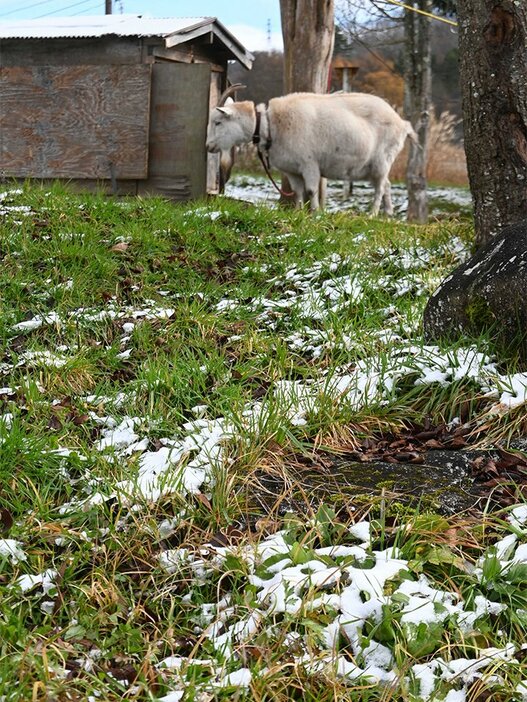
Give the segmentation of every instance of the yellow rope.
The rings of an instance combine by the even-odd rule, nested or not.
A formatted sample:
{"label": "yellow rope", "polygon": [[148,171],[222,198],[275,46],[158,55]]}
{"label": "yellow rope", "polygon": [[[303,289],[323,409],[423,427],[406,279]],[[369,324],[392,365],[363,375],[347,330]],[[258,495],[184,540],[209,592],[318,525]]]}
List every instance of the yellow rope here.
{"label": "yellow rope", "polygon": [[458,23],[454,21],[434,14],[423,10],[421,10],[397,0],[385,0],[391,4],[396,5],[401,7],[426,16],[453,26],[457,27]]}

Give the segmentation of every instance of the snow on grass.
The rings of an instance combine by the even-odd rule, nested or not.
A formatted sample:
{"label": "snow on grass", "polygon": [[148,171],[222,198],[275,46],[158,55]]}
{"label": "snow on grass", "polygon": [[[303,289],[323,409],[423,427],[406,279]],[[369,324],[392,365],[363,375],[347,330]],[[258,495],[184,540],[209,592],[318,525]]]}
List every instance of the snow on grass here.
{"label": "snow on grass", "polygon": [[[306,269],[295,266],[288,268],[282,275],[269,279],[268,284],[279,289],[286,289],[283,298],[279,299],[261,296],[249,302],[225,299],[220,301],[215,307],[218,312],[235,311],[242,306],[258,313],[258,320],[265,326],[272,329],[276,328],[278,321],[285,315],[296,314],[303,318],[321,321],[327,318],[330,313],[336,314],[347,304],[358,302],[362,296],[362,287],[359,281],[355,279],[351,273],[356,262],[352,257],[344,258],[337,254],[333,254],[327,258]],[[346,275],[334,275],[338,270],[342,270]]]}
{"label": "snow on grass", "polygon": [[[279,195],[269,180],[263,176],[250,176],[234,174],[226,185],[225,196],[257,204],[265,204],[269,206],[277,206]],[[326,209],[330,212],[355,211],[365,213],[370,213],[373,199],[373,189],[369,183],[359,182],[353,184],[353,194],[346,198],[343,193],[343,183],[329,180],[327,188]],[[428,193],[430,200],[447,202],[460,207],[468,209],[472,204],[470,191],[465,188],[443,188],[428,185]],[[401,217],[406,214],[407,206],[407,192],[405,184],[392,184],[392,198],[395,215]],[[432,214],[437,210],[432,206]]]}
{"label": "snow on grass", "polygon": [[[37,315],[27,320],[18,323],[13,326],[13,331],[18,332],[34,331],[44,325],[57,325],[69,323],[84,324],[119,319],[146,320],[161,320],[170,318],[175,312],[174,308],[160,305],[156,300],[145,300],[141,308],[120,305],[115,298],[109,301],[105,309],[79,308],[62,317],[55,312],[51,312],[45,315]],[[133,322],[123,324],[123,331],[130,333],[134,327]]]}
{"label": "snow on grass", "polygon": [[32,331],[39,328],[43,325],[57,324],[61,322],[60,316],[55,312],[44,315],[38,315],[28,320],[17,323],[12,328],[14,332]]}
{"label": "snow on grass", "polygon": [[[196,553],[181,549],[160,553],[160,563],[177,577],[197,579],[182,598],[182,606],[199,608],[203,615],[197,630],[211,645],[219,665],[222,661],[241,666],[230,673],[230,680],[246,681],[250,678],[238,652],[248,645],[267,646],[271,657],[280,660],[291,659],[308,673],[334,675],[343,682],[403,686],[411,690],[416,700],[466,699],[471,682],[480,680],[491,686],[503,684],[503,675],[519,670],[516,645],[505,641],[502,647],[476,647],[473,642],[485,631],[491,618],[505,617],[514,605],[507,598],[502,602],[492,601],[479,594],[464,601],[459,589],[449,589],[447,582],[437,586],[424,572],[416,577],[407,558],[403,557],[404,546],[381,549],[371,547],[372,524],[361,521],[342,539],[324,547],[310,546],[313,537],[297,527],[287,528],[260,541],[235,547],[215,547],[205,543]],[[480,563],[497,558],[496,575],[504,585],[510,573],[511,563],[527,564],[526,544],[517,544],[517,535],[508,535],[508,549],[493,545],[480,558]],[[242,606],[234,593],[224,594],[220,600],[203,604],[196,599],[205,583],[220,581],[234,566],[238,562],[237,594],[244,593]],[[467,572],[463,586],[466,593],[483,591],[485,578],[483,570],[466,563],[461,569]],[[193,661],[179,658],[173,667],[181,685],[185,686],[185,668]],[[398,653],[401,646],[412,655],[428,655],[428,662],[411,664],[406,656],[401,658]],[[444,646],[446,631],[453,641],[465,641],[463,646]],[[294,634],[294,654],[286,644]],[[352,544],[353,537],[367,540],[360,544]],[[210,689],[211,681],[203,683],[202,690]],[[265,676],[265,668],[252,674]],[[527,540],[527,530],[522,530],[522,540]]]}
{"label": "snow on grass", "polygon": [[22,222],[17,218],[32,215],[32,208],[26,205],[18,205],[13,202],[24,192],[20,189],[10,189],[5,191],[0,191],[0,218],[8,219],[12,219],[15,224]]}
{"label": "snow on grass", "polygon": [[501,376],[497,378],[496,387],[496,393],[502,392],[499,397],[499,402],[492,410],[496,412],[503,412],[514,408],[524,404],[526,400],[527,392],[527,373],[523,372],[507,376]]}
{"label": "snow on grass", "polygon": [[262,401],[252,402],[239,416],[191,420],[178,428],[182,438],[162,438],[163,446],[155,451],[148,450],[149,440],[146,419],[139,417],[124,417],[119,423],[112,417],[101,418],[93,415],[103,427],[101,436],[92,446],[92,451],[106,453],[115,460],[127,460],[132,456],[137,467],[132,478],[116,483],[108,493],[96,492],[84,500],[63,506],[61,511],[65,512],[81,507],[85,509],[117,496],[128,503],[135,500],[158,500],[161,496],[175,491],[181,494],[196,493],[203,490],[210,482],[215,471],[222,470],[228,459],[228,446],[231,441],[243,439],[240,434],[242,426],[247,437],[257,433],[268,412],[276,413],[276,402],[284,419],[294,426],[305,426],[308,416],[316,413],[324,396],[357,410],[378,405],[385,405],[397,396],[397,384],[406,378],[411,378],[416,386],[436,383],[443,386],[463,380],[470,380],[487,392],[498,376],[494,364],[489,357],[472,348],[441,352],[438,347],[408,345],[394,351],[390,358],[382,355],[361,360],[350,372],[304,381],[276,381],[272,404]]}
{"label": "snow on grass", "polygon": [[519,527],[527,523],[527,505],[520,505],[513,509],[508,517],[511,524],[515,525]]}
{"label": "snow on grass", "polygon": [[[503,411],[504,407],[514,407],[527,402],[527,383],[522,383],[523,373],[511,377],[500,375],[490,357],[473,347],[442,351],[437,346],[408,343],[401,339],[387,351],[361,359],[349,370],[335,369],[329,374],[301,381],[278,380],[274,385],[273,402],[277,402],[285,419],[295,426],[305,425],[309,416],[315,414],[324,396],[355,410],[387,405],[397,397],[399,384],[410,378],[414,386],[438,385],[444,387],[460,381],[471,381],[480,392],[500,399],[491,411]],[[94,452],[112,450],[116,457],[140,456],[137,470],[131,479],[119,483],[106,495],[97,492],[84,502],[84,508],[118,495],[131,499],[156,499],[169,492],[195,493],[209,482],[214,471],[223,467],[227,458],[226,444],[239,436],[241,424],[249,434],[258,432],[262,419],[269,411],[265,401],[248,404],[239,417],[220,417],[189,422],[178,429],[181,439],[165,438],[163,448],[148,452],[148,433],[138,434],[137,427],[147,422],[139,417],[123,417],[119,423],[112,418],[99,418],[93,413],[91,418],[103,427],[102,436],[93,445]],[[245,305],[257,312],[259,322],[274,328],[280,320],[298,312],[302,316],[323,320],[329,313],[337,313],[345,305],[360,299],[362,286],[341,273],[352,265],[352,260],[334,254],[303,271],[295,266],[268,281],[280,291],[292,287],[296,293],[281,300],[256,299]],[[144,308],[120,307],[112,300],[110,308],[98,312],[78,310],[70,316],[78,321],[99,321],[105,318],[168,319],[175,312],[171,307],[160,307],[153,301],[148,301]],[[50,365],[59,368],[67,362],[67,358],[45,351],[22,353],[16,366]],[[312,342],[324,335],[323,331],[311,334],[306,331],[284,337],[293,347],[310,349],[315,359],[322,353],[321,347]],[[224,300],[215,307],[218,312],[229,310],[231,301]],[[344,335],[332,344],[345,347],[351,340]],[[92,395],[87,401],[98,403],[103,399]],[[116,395],[112,402],[116,408],[120,402]],[[511,391],[499,392],[502,387],[509,387]],[[325,340],[321,343],[326,349],[329,342]],[[273,317],[278,309],[281,317]],[[121,402],[131,397],[124,395]]]}
{"label": "snow on grass", "polygon": [[34,590],[36,588],[42,588],[42,594],[47,595],[56,589],[55,583],[58,573],[52,569],[48,569],[43,572],[36,574],[26,574],[21,576],[16,580],[15,585],[17,587],[24,593]]}
{"label": "snow on grass", "polygon": [[[262,330],[279,331],[291,350],[311,355],[315,360],[328,351],[358,344],[353,339],[355,329],[352,325],[347,329],[341,325],[338,331],[333,329],[332,320],[346,317],[351,309],[356,308],[370,292],[382,289],[389,292],[394,299],[410,294],[414,297],[424,296],[435,288],[440,280],[430,277],[429,271],[434,257],[446,255],[446,248],[439,247],[434,253],[417,244],[409,250],[381,247],[374,252],[373,263],[368,259],[369,268],[358,255],[344,256],[334,253],[308,266],[294,265],[268,280],[266,286],[280,295],[269,293],[251,300],[221,299],[214,308],[219,314],[236,315],[241,309],[255,312]],[[418,313],[414,327],[409,320],[402,320],[397,316],[395,306],[386,311],[386,325],[404,326],[407,334],[417,330]],[[462,261],[468,254],[466,244],[455,238],[448,247],[448,254],[455,261]],[[392,341],[400,336],[395,330],[389,328],[373,332],[380,341],[385,337]],[[287,323],[290,318],[297,320],[297,329],[287,334]],[[375,270],[388,264],[392,272],[379,276]]]}
{"label": "snow on grass", "polygon": [[60,368],[67,364],[68,360],[63,354],[58,354],[45,350],[39,351],[27,351],[20,354],[17,362],[14,366],[15,368],[24,367],[32,368],[37,367],[45,367]]}
{"label": "snow on grass", "polygon": [[13,539],[0,539],[0,558],[8,558],[14,565],[28,559],[22,548],[22,544],[18,541]]}
{"label": "snow on grass", "polygon": [[[410,387],[417,392],[465,383],[502,413],[527,401],[523,375],[500,374],[494,358],[475,345],[445,350],[414,341],[422,299],[434,287],[436,258],[455,262],[467,255],[466,245],[456,239],[432,250],[417,241],[407,247],[384,245],[351,255],[325,251],[320,260],[275,261],[250,268],[266,292],[248,300],[234,283],[213,298],[198,291],[205,313],[214,319],[209,329],[200,317],[189,317],[201,331],[198,367],[216,337],[228,329],[233,347],[247,339],[237,317],[253,315],[251,334],[284,340],[289,350],[309,358],[299,374],[272,370],[264,398],[216,403],[217,377],[197,392],[190,377],[187,404],[179,398],[177,353],[194,352],[178,323],[179,294],[160,288],[161,303],[149,296],[133,305],[113,298],[94,306],[35,313],[24,320],[18,307],[5,326],[18,343],[1,368],[1,375],[28,373],[23,381],[8,378],[0,396],[10,411],[0,415],[1,442],[9,441],[11,430],[28,431],[38,408],[50,446],[33,448],[25,437],[12,439],[9,479],[30,493],[36,507],[29,511],[24,493],[17,508],[13,539],[0,539],[0,556],[6,572],[7,607],[25,607],[49,624],[65,659],[73,652],[80,662],[75,670],[93,672],[94,693],[85,699],[106,698],[96,687],[103,674],[98,666],[111,655],[97,647],[115,635],[119,657],[153,614],[156,642],[144,655],[171,691],[158,699],[169,701],[251,694],[251,687],[285,665],[315,678],[326,674],[348,686],[400,686],[408,699],[456,702],[468,697],[471,683],[508,684],[522,699],[525,674],[519,667],[519,644],[506,634],[522,618],[522,569],[527,566],[526,507],[519,504],[497,528],[493,547],[465,562],[456,550],[451,559],[463,564],[443,580],[435,577],[437,560],[423,558],[423,547],[404,544],[406,528],[379,537],[379,524],[366,519],[321,537],[321,519],[302,518],[302,529],[286,520],[264,539],[245,532],[235,546],[220,547],[200,538],[212,524],[215,529],[233,523],[229,509],[216,500],[215,486],[228,474],[234,449],[243,456],[267,428],[309,427],[328,398],[332,407],[370,413],[397,404]],[[94,375],[76,397],[55,399],[53,377],[73,369],[83,346],[64,343],[70,330],[91,331],[118,320],[119,362]],[[153,380],[144,380],[142,359],[157,359],[158,346],[143,339],[135,359],[128,343],[141,336],[141,321],[156,321],[154,336],[181,335],[182,343],[166,362],[173,374],[161,390],[163,367],[153,366]],[[342,322],[370,303],[381,286],[394,301],[382,300],[375,324]],[[198,228],[230,220],[223,212],[206,207],[185,214]],[[90,607],[82,625],[63,621],[81,602]],[[180,653],[178,640],[182,614],[193,652]],[[180,403],[168,422],[148,414],[159,399],[162,412],[171,413],[173,403]],[[274,232],[266,241],[286,246],[298,233]],[[133,699],[134,688],[107,673],[112,686]],[[110,348],[103,333],[92,340],[101,359]],[[40,488],[40,474],[52,468],[50,495]],[[238,372],[231,358],[221,358],[226,378]],[[127,545],[132,525],[141,531],[141,541]],[[355,235],[353,246],[367,245],[369,231]],[[137,373],[128,387],[119,372],[124,368]],[[136,569],[136,556],[141,568],[137,581],[127,580],[128,569]],[[193,538],[180,539],[181,523],[188,523]],[[24,349],[23,344],[35,340],[50,350]],[[137,594],[144,580],[148,585],[145,607]],[[90,631],[101,610],[102,625],[96,635]],[[31,652],[35,642],[29,636],[20,648]],[[51,422],[44,406],[61,418]],[[167,276],[161,285],[177,290]],[[111,374],[111,381],[98,384],[104,374]],[[329,352],[340,353],[337,367]],[[247,363],[261,362],[255,352]],[[253,658],[253,649],[266,655]]]}

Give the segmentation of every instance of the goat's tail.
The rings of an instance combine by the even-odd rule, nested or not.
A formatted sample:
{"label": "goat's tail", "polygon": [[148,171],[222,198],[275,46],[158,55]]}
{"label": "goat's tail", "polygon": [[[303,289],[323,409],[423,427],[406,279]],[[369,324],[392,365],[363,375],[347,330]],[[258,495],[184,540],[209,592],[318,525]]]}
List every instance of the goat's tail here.
{"label": "goat's tail", "polygon": [[407,123],[408,130],[407,135],[414,144],[420,148],[421,148],[418,137],[416,131],[419,131],[422,127],[426,127],[429,121],[430,117],[430,113],[425,109],[420,115],[418,122],[416,126],[415,131],[412,125],[408,120]]}

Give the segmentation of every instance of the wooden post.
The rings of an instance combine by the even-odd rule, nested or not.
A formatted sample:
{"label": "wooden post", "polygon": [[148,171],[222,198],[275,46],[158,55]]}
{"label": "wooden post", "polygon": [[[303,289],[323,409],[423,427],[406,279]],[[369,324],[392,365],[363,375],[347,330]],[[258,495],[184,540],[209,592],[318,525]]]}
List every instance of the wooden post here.
{"label": "wooden post", "polygon": [[111,15],[112,13],[112,0],[105,0],[105,14],[107,15]]}

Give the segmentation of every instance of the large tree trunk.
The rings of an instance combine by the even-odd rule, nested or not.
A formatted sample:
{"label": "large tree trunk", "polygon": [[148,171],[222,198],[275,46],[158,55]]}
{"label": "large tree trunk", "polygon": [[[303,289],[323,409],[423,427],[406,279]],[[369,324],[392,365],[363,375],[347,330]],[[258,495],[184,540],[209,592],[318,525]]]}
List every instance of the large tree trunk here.
{"label": "large tree trunk", "polygon": [[330,65],[332,56],[334,36],[334,0],[280,0],[281,22],[284,45],[284,93],[297,92],[313,92],[322,93],[327,92]]}
{"label": "large tree trunk", "polygon": [[503,228],[527,218],[527,2],[514,0],[464,0],[458,3],[460,72],[463,95],[465,146],[470,184],[474,205],[474,215],[477,247],[481,247]]}
{"label": "large tree trunk", "polygon": [[[406,8],[404,17],[405,37],[405,116],[413,125],[419,137],[419,146],[410,141],[407,169],[408,206],[407,219],[411,222],[426,223],[428,219],[427,184],[426,171],[428,156],[429,130],[429,114],[431,107],[431,58],[430,21],[429,17]],[[431,13],[433,0],[415,0],[410,3],[416,9]]]}
{"label": "large tree trunk", "polygon": [[[281,22],[284,45],[284,94],[295,92],[327,93],[334,38],[334,0],[280,0]],[[282,190],[287,193],[291,190],[287,178],[282,178]],[[285,204],[294,204],[294,198],[282,195],[281,202]],[[325,190],[325,184],[321,184],[321,190]]]}
{"label": "large tree trunk", "polygon": [[527,252],[527,3],[523,0],[464,0],[457,4],[459,25],[460,72],[463,89],[463,105],[466,155],[474,207],[477,250],[473,257],[449,275],[430,299],[424,314],[424,330],[427,340],[434,341],[441,337],[451,338],[463,332],[473,335],[491,333],[506,355],[519,355],[523,361],[527,361],[527,306],[525,292],[527,285],[526,266]]}

